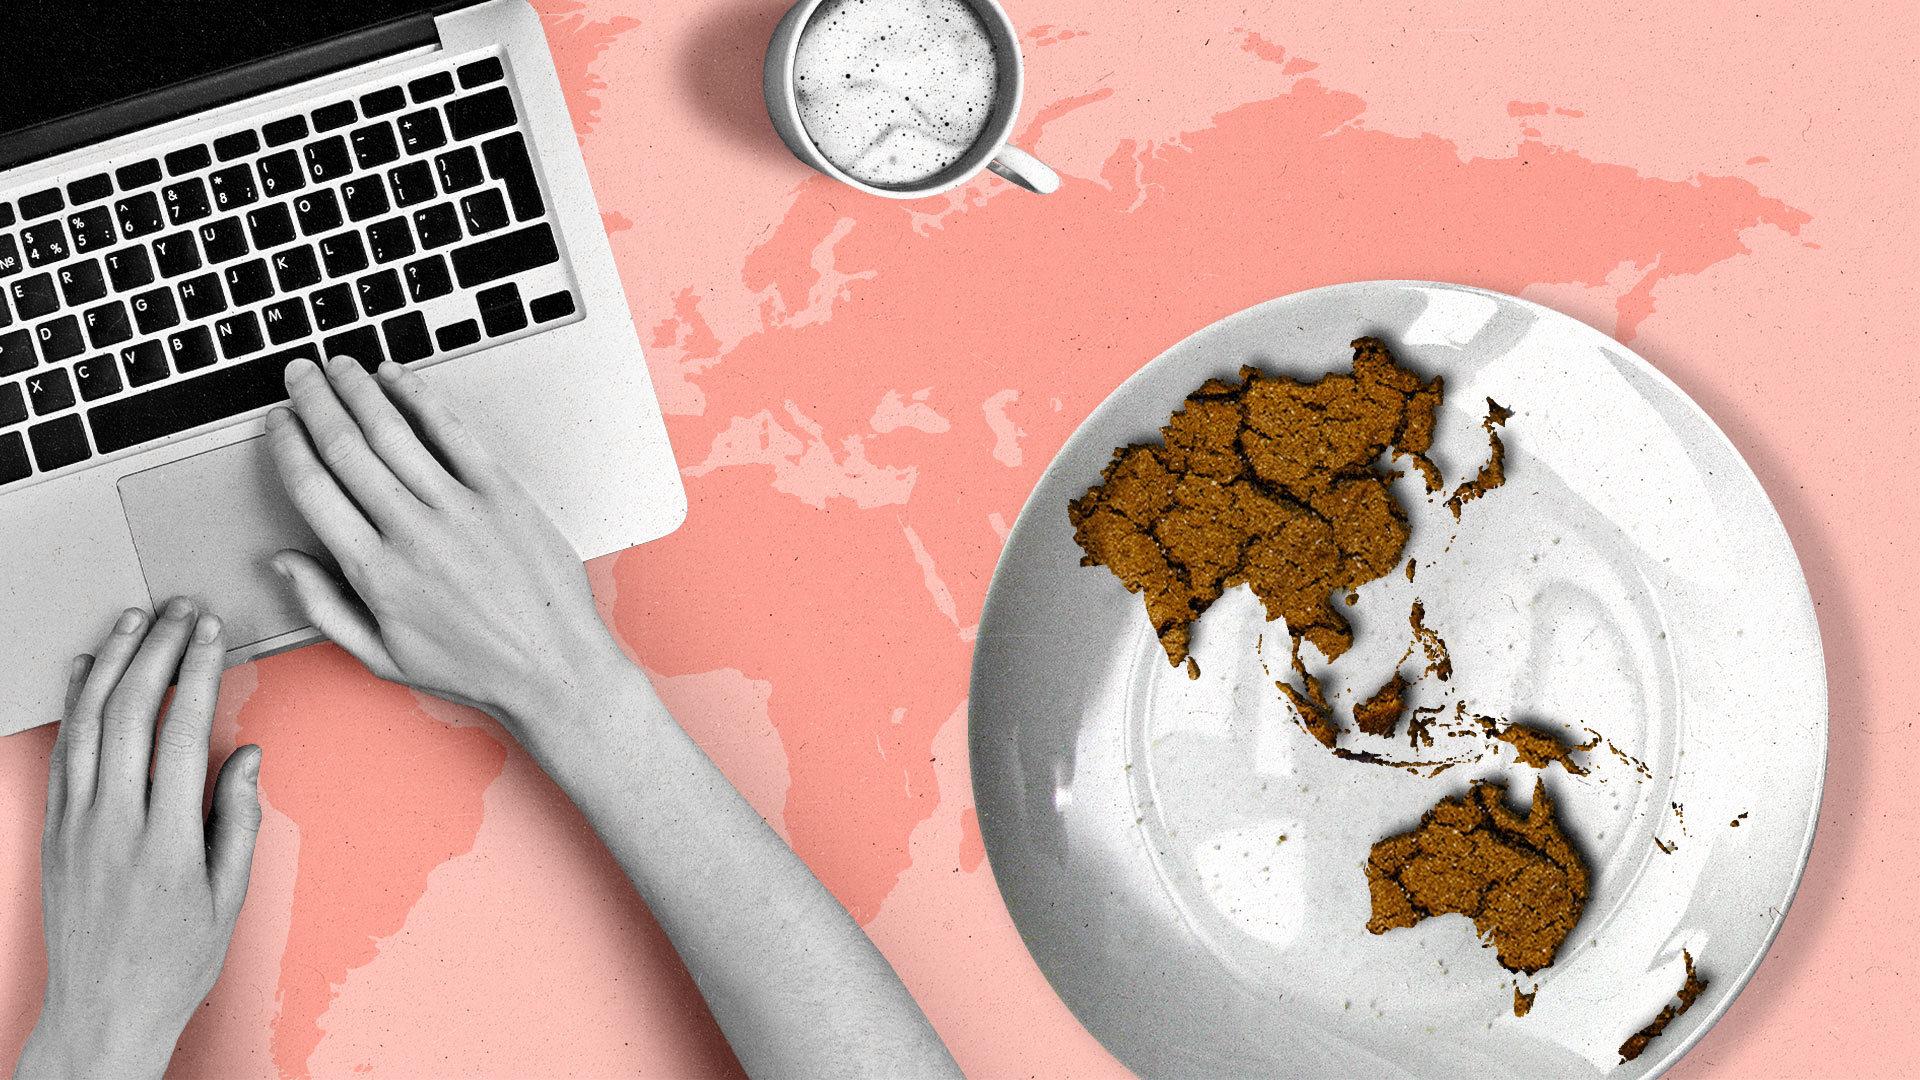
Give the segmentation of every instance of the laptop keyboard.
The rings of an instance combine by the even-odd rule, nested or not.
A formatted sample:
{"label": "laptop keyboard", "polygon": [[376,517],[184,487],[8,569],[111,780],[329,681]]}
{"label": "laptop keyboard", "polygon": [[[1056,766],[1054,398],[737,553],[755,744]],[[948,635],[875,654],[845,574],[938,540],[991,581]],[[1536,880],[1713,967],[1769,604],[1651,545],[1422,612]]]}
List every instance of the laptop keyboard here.
{"label": "laptop keyboard", "polygon": [[269,120],[0,197],[0,489],[284,402],[283,368],[294,359],[347,354],[371,369],[386,358],[407,365],[538,332],[577,317],[576,288],[561,253],[505,67],[496,55],[464,62],[442,61]]}

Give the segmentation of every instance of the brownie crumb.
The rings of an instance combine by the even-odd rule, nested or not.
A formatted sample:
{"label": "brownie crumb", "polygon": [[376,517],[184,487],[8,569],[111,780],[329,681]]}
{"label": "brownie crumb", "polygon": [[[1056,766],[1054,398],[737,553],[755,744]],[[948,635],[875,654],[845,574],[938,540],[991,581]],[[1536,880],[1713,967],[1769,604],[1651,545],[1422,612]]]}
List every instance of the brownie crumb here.
{"label": "brownie crumb", "polygon": [[1651,1022],[1624,1042],[1618,1051],[1622,1062],[1634,1061],[1641,1055],[1651,1041],[1662,1033],[1675,1018],[1687,1011],[1708,985],[1706,981],[1697,977],[1691,955],[1683,949],[1683,959],[1685,967],[1685,981],[1677,993],[1675,1002],[1667,1004]]}
{"label": "brownie crumb", "polygon": [[1513,1011],[1515,1017],[1525,1017],[1530,1012],[1537,994],[1537,986],[1534,991],[1523,993],[1516,982],[1514,988]]}
{"label": "brownie crumb", "polygon": [[1463,506],[1502,485],[1506,479],[1504,469],[1504,446],[1496,429],[1513,416],[1512,411],[1501,406],[1490,397],[1486,399],[1488,412],[1482,424],[1489,437],[1489,459],[1474,478],[1459,485],[1445,503],[1457,521]]}
{"label": "brownie crumb", "polygon": [[1425,609],[1422,601],[1416,598],[1410,607],[1409,620],[1414,639],[1407,655],[1411,655],[1413,646],[1419,646],[1427,661],[1425,672],[1434,675],[1443,682],[1449,680],[1453,670],[1451,659],[1444,640],[1434,631],[1425,625]]}
{"label": "brownie crumb", "polygon": [[1557,762],[1571,775],[1586,775],[1588,770],[1574,761],[1571,754],[1590,750],[1598,746],[1600,741],[1597,736],[1584,744],[1570,745],[1554,733],[1533,725],[1513,721],[1496,732],[1494,737],[1514,748],[1520,761],[1533,768],[1544,769]]}
{"label": "brownie crumb", "polygon": [[1364,701],[1355,703],[1353,707],[1354,726],[1361,732],[1376,736],[1393,736],[1406,709],[1405,691],[1407,687],[1406,681],[1397,670],[1390,680]]}

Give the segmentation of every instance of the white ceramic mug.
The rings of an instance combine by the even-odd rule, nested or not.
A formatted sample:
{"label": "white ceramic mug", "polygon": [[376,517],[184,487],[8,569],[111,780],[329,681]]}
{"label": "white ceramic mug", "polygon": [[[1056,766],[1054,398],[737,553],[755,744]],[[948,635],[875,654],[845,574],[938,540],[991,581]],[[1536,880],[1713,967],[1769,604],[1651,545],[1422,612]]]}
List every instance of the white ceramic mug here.
{"label": "white ceramic mug", "polygon": [[1023,84],[1023,67],[1015,27],[995,0],[964,0],[977,12],[993,46],[997,67],[997,90],[992,111],[980,136],[959,160],[929,177],[908,185],[876,186],[853,177],[827,160],[806,132],[797,101],[794,67],[800,36],[823,0],[800,0],[782,17],[773,34],[764,63],[763,90],[769,115],[779,136],[799,159],[822,173],[870,194],[897,199],[913,199],[938,194],[961,185],[986,168],[1029,191],[1044,194],[1057,190],[1060,178],[1051,168],[1007,142],[1018,114]]}

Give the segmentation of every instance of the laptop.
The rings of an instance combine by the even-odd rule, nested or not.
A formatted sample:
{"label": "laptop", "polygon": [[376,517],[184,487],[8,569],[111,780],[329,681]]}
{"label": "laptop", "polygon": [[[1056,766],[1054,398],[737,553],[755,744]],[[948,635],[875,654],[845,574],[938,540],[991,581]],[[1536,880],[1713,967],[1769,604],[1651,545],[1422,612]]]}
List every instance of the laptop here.
{"label": "laptop", "polygon": [[525,1],[273,0],[246,4],[164,0],[114,6],[110,17],[70,3],[19,0],[0,6],[0,40],[7,41],[7,92],[0,96],[0,659],[0,735],[58,720],[68,659],[97,645],[119,611],[185,594],[224,617],[235,664],[316,640],[266,558],[284,547],[323,551],[284,497],[262,439],[264,413],[284,400],[282,370],[293,358],[347,354],[371,366],[387,358],[418,370],[537,497],[584,559],[664,536],[684,519],[685,497],[540,21]]}

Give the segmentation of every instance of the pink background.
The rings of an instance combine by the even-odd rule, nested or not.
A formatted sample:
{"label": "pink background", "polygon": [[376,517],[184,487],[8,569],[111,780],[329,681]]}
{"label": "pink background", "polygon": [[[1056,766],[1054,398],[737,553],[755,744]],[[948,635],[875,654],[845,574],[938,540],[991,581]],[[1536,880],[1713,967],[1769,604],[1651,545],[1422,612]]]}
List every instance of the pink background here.
{"label": "pink background", "polygon": [[[1131,5],[1104,0],[1013,0],[1031,73],[1019,136],[1066,178],[1046,200],[982,179],[948,197],[899,206],[809,175],[773,138],[758,101],[758,64],[780,0],[606,4],[541,2],[687,484],[692,515],[675,536],[591,565],[604,610],[688,727],[877,938],[970,1074],[1097,1077],[1123,1073],[1057,1002],[1017,941],[984,862],[965,764],[965,680],[979,608],[1007,524],[1062,439],[1121,378],[1190,331],[1251,303],[1314,285],[1381,276],[1483,284],[1550,303],[1624,339],[1704,404],[1760,474],[1794,537],[1820,611],[1832,689],[1831,759],[1820,834],[1793,914],[1756,979],[1674,1076],[1912,1076],[1920,1060],[1909,1022],[1920,944],[1902,922],[1919,887],[1912,782],[1901,774],[1913,737],[1920,486],[1911,477],[1916,408],[1915,101],[1920,23],[1911,4],[1781,5],[1776,11],[1677,16],[1683,5],[1592,4],[1550,16],[1524,2]],[[575,813],[489,722],[374,680],[326,646],[234,670],[223,692],[219,744],[261,743],[267,813],[250,897],[224,977],[175,1058],[178,1075],[708,1075],[736,1069],[673,953]],[[36,845],[50,728],[0,741],[0,1061],[26,1036],[41,994]]]}

